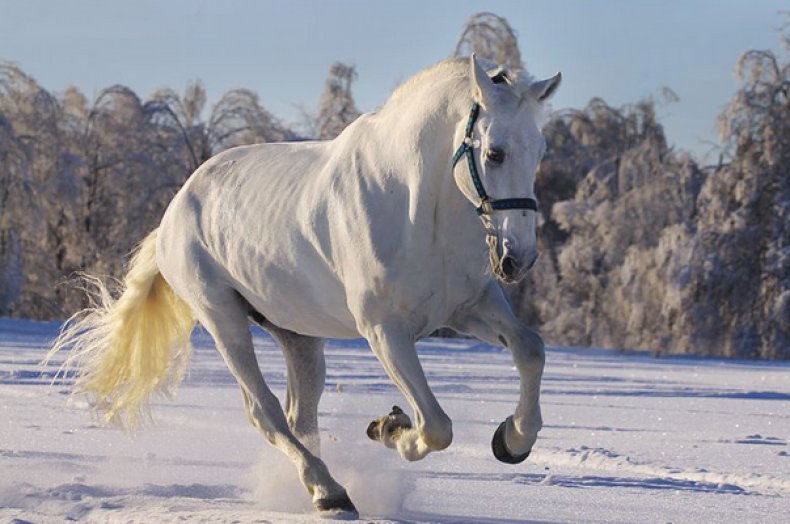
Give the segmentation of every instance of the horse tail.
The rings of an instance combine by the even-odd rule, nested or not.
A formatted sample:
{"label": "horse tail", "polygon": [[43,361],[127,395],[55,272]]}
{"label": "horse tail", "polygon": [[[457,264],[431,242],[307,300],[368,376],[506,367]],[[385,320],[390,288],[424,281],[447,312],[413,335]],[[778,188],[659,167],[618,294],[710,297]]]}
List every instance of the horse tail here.
{"label": "horse tail", "polygon": [[194,316],[188,305],[176,295],[162,276],[156,262],[156,229],[141,242],[132,258],[117,299],[100,279],[85,275],[86,290],[91,298],[92,306],[75,314],[65,323],[47,356],[45,362],[63,348],[71,349],[60,371],[74,366],[79,367],[72,393],[87,393],[94,409],[104,414],[104,421],[117,424],[133,432],[144,419],[150,419],[150,397],[155,391],[170,397],[182,379],[191,352],[190,335],[195,323]]}

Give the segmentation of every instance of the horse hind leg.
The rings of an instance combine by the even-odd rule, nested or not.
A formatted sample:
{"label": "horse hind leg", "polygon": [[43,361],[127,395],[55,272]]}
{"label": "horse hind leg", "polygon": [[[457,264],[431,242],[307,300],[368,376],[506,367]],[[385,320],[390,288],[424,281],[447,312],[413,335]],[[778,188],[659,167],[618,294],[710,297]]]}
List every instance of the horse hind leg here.
{"label": "horse hind leg", "polygon": [[248,310],[243,300],[232,288],[220,291],[214,290],[193,306],[196,316],[213,338],[217,347],[240,387],[248,416],[251,422],[271,444],[287,455],[297,467],[301,480],[307,489],[317,510],[326,513],[357,516],[357,512],[343,487],[333,479],[324,463],[304,446],[292,432],[278,400],[268,387],[261,373],[255,354],[247,318]]}
{"label": "horse hind leg", "polygon": [[254,321],[269,332],[282,348],[287,368],[286,415],[289,427],[293,433],[315,456],[320,457],[320,439],[318,425],[318,405],[324,389],[326,372],[324,353],[324,340],[299,334],[280,328],[269,322],[255,310],[249,314]]}

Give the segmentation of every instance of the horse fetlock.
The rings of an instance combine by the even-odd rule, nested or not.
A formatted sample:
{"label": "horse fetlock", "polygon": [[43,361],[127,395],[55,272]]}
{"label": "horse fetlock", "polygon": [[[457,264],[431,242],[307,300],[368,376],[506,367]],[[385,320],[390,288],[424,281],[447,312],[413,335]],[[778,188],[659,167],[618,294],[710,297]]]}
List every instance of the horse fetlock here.
{"label": "horse fetlock", "polygon": [[427,445],[419,433],[412,429],[405,432],[397,442],[397,449],[402,458],[408,461],[417,461],[422,459],[433,450]]}
{"label": "horse fetlock", "polygon": [[504,450],[513,457],[523,457],[522,460],[528,456],[537,440],[537,436],[542,426],[542,422],[539,417],[530,424],[526,423],[524,419],[514,416],[510,416],[501,424],[497,431],[500,436],[495,435],[495,440],[499,438]]}
{"label": "horse fetlock", "polygon": [[413,427],[410,418],[397,406],[393,406],[392,410],[387,416],[381,417],[371,422],[367,429],[367,435],[372,440],[382,442],[386,447],[394,449],[403,432]]}
{"label": "horse fetlock", "polygon": [[451,444],[453,439],[452,425],[448,418],[448,420],[445,424],[428,427],[423,428],[422,437],[426,445],[433,451],[439,451],[447,448]]}
{"label": "horse fetlock", "polygon": [[325,465],[320,459],[314,458],[308,458],[305,463],[304,468],[301,472],[301,477],[302,483],[306,488],[312,499],[314,506],[321,511],[325,511],[335,507],[342,507],[348,498],[345,488],[333,479]]}
{"label": "horse fetlock", "polygon": [[439,451],[449,446],[452,440],[452,433],[451,426],[448,425],[445,429],[439,429],[435,428],[431,431],[427,432],[423,429],[415,428],[406,430],[400,435],[397,444],[397,448],[401,456],[408,461],[415,461],[420,460],[433,451]]}
{"label": "horse fetlock", "polygon": [[534,336],[538,339],[529,336],[525,337],[519,337],[518,342],[513,344],[512,350],[516,359],[533,366],[543,367],[545,363],[545,347],[540,337],[533,332]]}
{"label": "horse fetlock", "polygon": [[509,435],[506,429],[505,434],[505,441],[507,448],[517,454],[529,453],[537,440],[537,433],[532,433],[528,435],[524,434],[510,433]]}

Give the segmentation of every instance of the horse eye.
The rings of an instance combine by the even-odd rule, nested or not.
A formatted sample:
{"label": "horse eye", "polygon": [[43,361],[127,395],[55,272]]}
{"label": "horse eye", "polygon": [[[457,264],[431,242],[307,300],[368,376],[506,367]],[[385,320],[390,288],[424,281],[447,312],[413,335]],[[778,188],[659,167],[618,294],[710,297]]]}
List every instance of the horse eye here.
{"label": "horse eye", "polygon": [[506,155],[502,149],[495,148],[487,149],[486,156],[488,161],[494,164],[502,164]]}

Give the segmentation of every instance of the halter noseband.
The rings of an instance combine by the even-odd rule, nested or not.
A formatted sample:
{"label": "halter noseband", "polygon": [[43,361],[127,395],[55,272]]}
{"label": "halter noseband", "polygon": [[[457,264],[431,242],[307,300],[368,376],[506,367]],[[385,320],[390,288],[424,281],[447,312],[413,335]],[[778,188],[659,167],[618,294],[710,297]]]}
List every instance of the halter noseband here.
{"label": "halter noseband", "polygon": [[487,214],[489,215],[498,210],[523,209],[538,210],[537,200],[530,198],[513,198],[492,200],[486,192],[479,175],[474,157],[474,150],[475,144],[472,137],[473,133],[473,128],[479,113],[480,105],[475,102],[472,106],[466,128],[465,136],[464,140],[455,153],[452,159],[453,170],[464,153],[467,157],[468,165],[472,181],[481,200],[481,204],[476,209],[477,214],[481,216]]}

